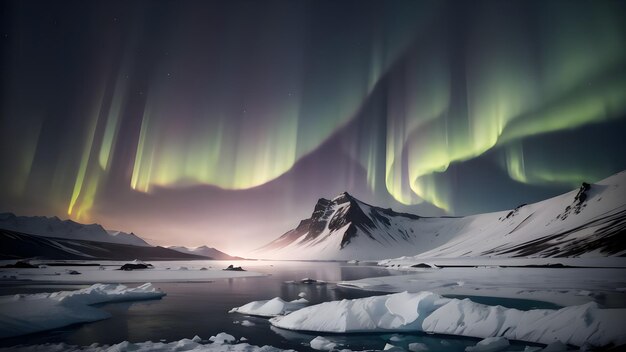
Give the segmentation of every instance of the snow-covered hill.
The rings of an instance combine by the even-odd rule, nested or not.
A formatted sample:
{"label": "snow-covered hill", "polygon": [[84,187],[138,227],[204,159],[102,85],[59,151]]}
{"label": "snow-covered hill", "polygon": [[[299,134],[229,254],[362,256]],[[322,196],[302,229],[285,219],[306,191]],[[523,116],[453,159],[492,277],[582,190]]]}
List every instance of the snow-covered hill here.
{"label": "snow-covered hill", "polygon": [[583,184],[581,188],[537,203],[519,206],[511,210],[456,218],[443,217],[429,218],[400,213],[366,204],[345,193],[331,200],[319,199],[311,218],[302,220],[297,227],[256,251],[255,256],[262,258],[324,260],[367,259],[381,259],[402,256],[417,256],[422,258],[447,257],[526,257],[626,256],[626,172],[621,172],[595,184]]}
{"label": "snow-covered hill", "polygon": [[209,247],[205,245],[199,247],[193,248],[181,246],[171,246],[167,248],[183,253],[197,255],[217,260],[237,260],[243,258],[231,256],[214,248]]}
{"label": "snow-covered hill", "polygon": [[133,233],[127,233],[119,231],[108,231],[98,224],[82,224],[69,220],[62,220],[57,217],[33,216],[17,216],[11,213],[0,213],[0,229],[10,230],[18,232],[48,237],[115,243],[139,246],[152,246]]}

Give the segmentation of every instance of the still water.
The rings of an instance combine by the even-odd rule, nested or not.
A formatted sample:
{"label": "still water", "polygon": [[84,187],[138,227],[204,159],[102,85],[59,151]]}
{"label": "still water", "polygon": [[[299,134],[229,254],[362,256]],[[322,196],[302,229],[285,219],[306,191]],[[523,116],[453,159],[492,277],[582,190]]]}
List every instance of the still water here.
{"label": "still water", "polygon": [[[127,340],[132,342],[155,341],[170,341],[199,336],[204,340],[220,332],[226,332],[238,338],[247,337],[249,343],[255,345],[267,345],[300,351],[313,351],[306,344],[318,334],[299,333],[271,327],[267,319],[227,313],[231,308],[243,305],[251,301],[280,297],[285,300],[296,300],[301,291],[312,304],[333,300],[350,299],[371,296],[377,293],[339,287],[334,284],[339,281],[391,275],[403,275],[398,271],[374,266],[348,264],[340,262],[273,262],[243,261],[236,264],[253,271],[264,273],[270,276],[232,279],[217,279],[213,282],[191,283],[160,283],[155,285],[168,294],[160,300],[104,304],[100,307],[113,315],[108,319],[91,323],[81,324],[26,336],[0,340],[0,346],[12,346],[18,344],[40,344],[50,342],[62,342],[73,345],[112,344]],[[394,344],[406,347],[408,343],[419,342],[426,344],[431,351],[464,351],[465,347],[475,345],[477,339],[416,333],[395,335]],[[359,334],[341,335],[324,335],[345,348],[356,350],[382,350],[393,334]],[[0,288],[0,294],[46,292],[81,288],[86,286],[68,285],[25,285]],[[195,267],[228,265],[224,262],[209,261],[181,262],[173,265]],[[305,277],[326,281],[328,284],[301,284],[288,281],[298,281]],[[245,319],[256,324],[248,327],[237,323]],[[515,344],[511,350],[523,350],[525,345]],[[498,304],[515,306],[516,302],[509,300]],[[523,305],[528,302],[518,302]]]}

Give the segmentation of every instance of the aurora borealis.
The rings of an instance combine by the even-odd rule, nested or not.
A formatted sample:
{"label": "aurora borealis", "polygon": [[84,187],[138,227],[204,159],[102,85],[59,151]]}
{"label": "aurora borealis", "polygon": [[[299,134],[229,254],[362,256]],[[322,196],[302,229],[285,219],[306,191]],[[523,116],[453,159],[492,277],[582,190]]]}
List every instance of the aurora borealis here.
{"label": "aurora borealis", "polygon": [[581,181],[594,182],[626,168],[626,4],[617,1],[60,1],[3,1],[1,14],[2,72],[0,131],[0,210],[27,215],[52,215],[137,233],[157,244],[201,245],[207,243],[238,255],[276,237],[309,215],[316,200],[346,190],[367,202],[428,215],[445,214],[460,215],[497,210],[552,196],[577,186]]}

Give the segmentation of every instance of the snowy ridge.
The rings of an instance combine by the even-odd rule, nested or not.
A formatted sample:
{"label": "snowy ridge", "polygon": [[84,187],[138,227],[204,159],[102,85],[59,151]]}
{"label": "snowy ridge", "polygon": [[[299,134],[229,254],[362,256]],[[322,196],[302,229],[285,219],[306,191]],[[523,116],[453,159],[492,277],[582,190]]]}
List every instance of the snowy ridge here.
{"label": "snowy ridge", "polygon": [[71,220],[62,220],[57,217],[33,216],[17,216],[11,213],[0,213],[0,229],[9,230],[29,234],[48,237],[113,243],[126,244],[140,246],[152,246],[133,233],[127,233],[119,231],[106,230],[100,224],[83,224],[75,222]]}
{"label": "snowy ridge", "polygon": [[595,184],[583,184],[581,188],[534,204],[522,205],[510,210],[457,218],[443,217],[428,218],[410,214],[404,214],[366,204],[345,193],[332,200],[320,199],[316,205],[311,218],[302,220],[297,227],[258,250],[256,256],[262,258],[327,260],[378,259],[406,256],[422,258],[471,257],[596,257],[626,255],[626,243],[619,237],[626,229],[626,172],[621,172]]}
{"label": "snowy ridge", "polygon": [[[421,244],[414,226],[420,217],[412,214],[398,213],[391,210],[372,206],[358,200],[347,193],[343,193],[331,200],[323,199],[318,200],[311,218],[302,220],[296,229],[292,230],[261,248],[255,254],[259,257],[267,258],[296,259],[330,260],[339,259],[375,259],[396,255],[404,249],[405,253],[415,253],[415,248]],[[371,253],[378,253],[374,258]],[[411,250],[406,251],[407,247]]]}
{"label": "snowy ridge", "polygon": [[621,323],[626,309],[600,309],[596,303],[568,307],[557,310],[545,309],[536,309],[525,311],[499,306],[490,306],[476,303],[468,299],[452,299],[428,292],[411,293],[404,292],[395,294],[357,299],[327,302],[301,309],[285,316],[279,316],[270,320],[273,326],[293,330],[333,333],[380,332],[405,332],[416,331],[484,338],[491,337],[504,337],[508,339],[548,344],[558,342],[580,346],[587,344],[594,346],[622,345],[626,343],[626,336],[623,332]]}

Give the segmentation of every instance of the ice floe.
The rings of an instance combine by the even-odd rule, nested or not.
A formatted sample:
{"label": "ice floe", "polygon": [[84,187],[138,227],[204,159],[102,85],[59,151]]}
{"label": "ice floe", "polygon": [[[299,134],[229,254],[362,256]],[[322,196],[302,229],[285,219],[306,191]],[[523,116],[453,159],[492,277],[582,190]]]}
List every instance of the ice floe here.
{"label": "ice floe", "polygon": [[626,268],[560,268],[494,267],[447,267],[439,269],[421,269],[410,274],[368,278],[358,280],[338,282],[340,286],[355,288],[372,291],[395,292],[407,291],[412,292],[428,291],[445,295],[497,297],[544,301],[562,306],[582,304],[593,301],[603,303],[607,301],[618,302],[626,302],[626,292],[618,289],[626,284]]}
{"label": "ice floe", "polygon": [[[204,343],[200,337],[196,336],[192,339],[184,339],[177,341],[169,342],[153,342],[149,341],[145,342],[133,343],[126,341],[113,345],[102,345],[94,344],[87,346],[76,346],[63,343],[51,343],[36,345],[31,345],[15,346],[8,348],[0,348],[0,351],[23,352],[114,352],[153,352],[187,351],[202,352],[284,352],[290,351],[295,352],[292,350],[284,350],[270,346],[256,346],[245,343],[241,343],[235,344],[236,339],[231,335],[224,333],[220,333],[210,339],[213,343]],[[239,341],[247,341],[243,337]]]}
{"label": "ice floe", "polygon": [[594,346],[621,345],[626,343],[626,335],[623,331],[623,318],[626,314],[626,309],[602,309],[595,303],[590,303],[558,309],[537,309],[525,311],[499,306],[492,306],[476,303],[468,299],[451,299],[429,292],[410,293],[404,292],[395,294],[357,299],[327,302],[301,309],[284,316],[273,317],[270,321],[276,327],[293,330],[334,333],[379,332],[423,332],[467,336],[481,338],[496,337],[547,344],[557,341],[578,346],[589,344]]}
{"label": "ice floe", "polygon": [[509,348],[510,344],[506,338],[502,337],[489,337],[480,341],[474,346],[470,346],[465,349],[466,352],[497,352],[505,350]]}
{"label": "ice floe", "polygon": [[22,335],[61,327],[77,323],[90,322],[109,318],[110,314],[91,305],[101,303],[155,299],[165,296],[165,294],[153,287],[150,282],[134,288],[130,288],[123,285],[107,284],[95,284],[87,288],[73,291],[62,291],[50,293],[26,294],[21,294],[5,296],[0,296],[0,338]]}
{"label": "ice floe", "polygon": [[279,297],[268,300],[254,301],[239,307],[234,308],[229,311],[229,313],[239,313],[258,316],[271,317],[287,314],[302,308],[306,306],[309,302],[309,301],[303,298],[287,302]]}
{"label": "ice floe", "polygon": [[311,348],[317,350],[326,351],[330,351],[334,349],[337,345],[337,344],[321,336],[318,336],[309,342]]}

